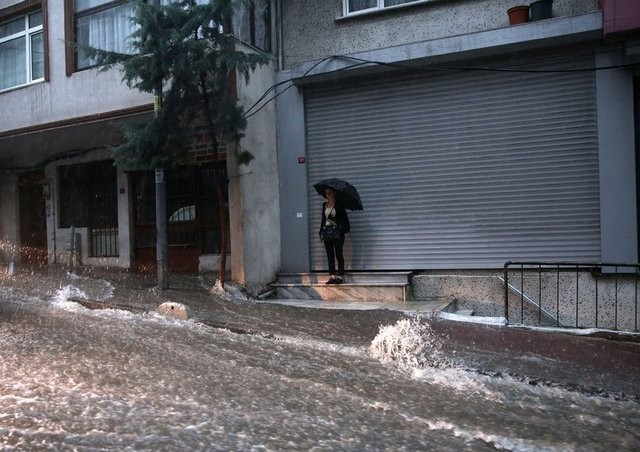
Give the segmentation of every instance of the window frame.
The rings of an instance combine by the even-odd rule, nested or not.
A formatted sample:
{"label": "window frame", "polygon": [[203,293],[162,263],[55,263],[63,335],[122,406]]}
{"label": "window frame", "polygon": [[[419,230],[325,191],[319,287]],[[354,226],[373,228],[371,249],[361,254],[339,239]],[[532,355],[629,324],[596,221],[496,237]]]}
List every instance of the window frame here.
{"label": "window frame", "polygon": [[[78,17],[84,17],[124,5],[131,2],[128,0],[112,0],[100,5],[86,9],[78,13],[75,10],[75,0],[64,0],[65,32],[65,41],[72,43],[76,43],[77,39],[76,33],[77,21]],[[67,45],[65,48],[65,57],[66,75],[69,77],[76,73],[97,67],[95,65],[79,68],[77,58],[77,51],[73,45]],[[255,17],[251,17],[250,30],[250,42],[245,42],[263,51],[270,51],[273,45],[272,41],[271,14],[271,6],[269,2],[266,2],[269,13],[269,22],[265,24],[266,31],[267,49],[262,49],[262,46],[257,44],[255,33]],[[239,40],[242,39],[235,33]],[[233,31],[233,27],[228,27]],[[251,9],[249,13],[251,16]]]}
{"label": "window frame", "polygon": [[[75,11],[75,0],[63,0],[65,23],[65,40],[70,43],[76,43],[77,38],[76,31],[77,20],[78,16],[84,17],[124,5],[131,2],[131,0],[112,0],[94,7],[88,8],[78,13]],[[77,62],[77,49],[72,45],[67,45],[65,49],[65,59],[66,73],[67,77],[71,77],[74,73],[96,68],[96,65],[91,65],[83,68],[79,68]]]}
{"label": "window frame", "polygon": [[[48,30],[47,0],[28,0],[7,8],[0,10],[0,24],[5,24],[20,19],[24,19],[24,28],[19,32],[0,38],[0,42],[7,42],[16,39],[23,38],[25,42],[26,82],[1,89],[0,92],[4,92],[28,86],[35,84],[49,81],[49,66],[48,59],[49,51],[47,30]],[[32,39],[40,33],[42,37],[43,65],[43,77],[33,78]],[[40,12],[42,15],[42,23],[34,27],[29,27],[29,17],[33,14]]]}
{"label": "window frame", "polygon": [[367,15],[391,10],[400,9],[422,4],[433,2],[435,0],[408,0],[407,2],[399,4],[386,6],[384,4],[386,0],[376,0],[376,6],[364,9],[353,11],[349,11],[349,0],[343,0],[343,17],[351,17],[363,15]]}
{"label": "window frame", "polygon": [[[99,5],[87,8],[79,12],[76,12],[75,5],[75,0],[64,0],[65,30],[65,37],[68,42],[77,43],[77,23],[79,18],[86,17],[116,8],[131,3],[130,0],[111,0]],[[83,67],[78,67],[78,51],[73,45],[67,45],[65,58],[66,68],[66,75],[70,76],[74,73],[94,68],[98,65],[90,65]]]}

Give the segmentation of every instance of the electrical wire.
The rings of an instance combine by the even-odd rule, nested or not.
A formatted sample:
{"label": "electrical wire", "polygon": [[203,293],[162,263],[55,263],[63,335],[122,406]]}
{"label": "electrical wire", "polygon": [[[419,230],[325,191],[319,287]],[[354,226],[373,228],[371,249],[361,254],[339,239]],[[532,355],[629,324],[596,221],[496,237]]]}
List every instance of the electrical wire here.
{"label": "electrical wire", "polygon": [[[333,58],[333,56],[329,56],[320,60],[313,65],[300,77],[293,78],[279,82],[273,85],[269,88],[263,94],[243,115],[245,119],[247,119],[253,116],[263,109],[266,105],[285,92],[293,86],[295,81],[306,78],[311,71],[324,62],[329,60]],[[260,108],[253,112],[251,112],[268,94],[279,86],[287,83],[291,83],[289,86],[266,101]]]}
{"label": "electrical wire", "polygon": [[[510,67],[453,66],[425,66],[400,63],[393,63],[364,59],[346,55],[334,55],[328,56],[318,61],[301,76],[292,78],[276,83],[266,90],[260,97],[243,115],[247,119],[255,115],[271,102],[295,85],[295,83],[318,74],[310,74],[312,70],[328,60],[337,59],[353,61],[357,63],[331,71],[324,72],[323,75],[331,74],[352,69],[359,66],[374,65],[397,69],[440,72],[468,72],[472,71],[541,74],[577,73],[618,69],[634,67],[635,63],[629,63],[596,67],[556,69],[518,69],[516,66],[537,64],[554,62],[614,52],[640,46],[640,44],[629,44],[629,45],[589,52],[560,57],[541,59],[521,62]],[[278,87],[290,83],[286,88],[264,101],[268,94]],[[251,111],[263,101],[265,102],[257,110]]]}

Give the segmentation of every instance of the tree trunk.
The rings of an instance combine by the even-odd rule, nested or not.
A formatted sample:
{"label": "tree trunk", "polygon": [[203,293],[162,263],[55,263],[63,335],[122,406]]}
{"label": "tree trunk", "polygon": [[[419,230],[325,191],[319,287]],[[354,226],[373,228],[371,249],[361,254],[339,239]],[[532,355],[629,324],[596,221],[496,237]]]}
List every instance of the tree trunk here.
{"label": "tree trunk", "polygon": [[201,87],[204,107],[204,111],[210,136],[212,140],[214,159],[215,182],[218,205],[220,233],[221,234],[220,257],[218,277],[218,281],[222,288],[224,288],[226,269],[226,262],[228,245],[227,240],[227,230],[224,206],[225,205],[224,186],[225,181],[220,173],[218,166],[219,160],[219,151],[217,139],[217,131],[211,109],[210,96],[206,82],[206,74],[202,73],[200,76]]}

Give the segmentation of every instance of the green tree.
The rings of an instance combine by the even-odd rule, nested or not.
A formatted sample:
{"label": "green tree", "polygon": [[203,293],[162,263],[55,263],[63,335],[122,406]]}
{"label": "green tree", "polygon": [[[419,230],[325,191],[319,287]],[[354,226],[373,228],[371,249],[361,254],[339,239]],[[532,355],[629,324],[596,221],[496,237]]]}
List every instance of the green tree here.
{"label": "green tree", "polygon": [[[138,0],[133,2],[135,6],[132,20],[137,27],[130,37],[130,52],[125,54],[90,48],[84,49],[104,71],[117,64],[123,75],[123,79],[130,88],[154,94],[155,114],[153,119],[145,123],[130,123],[123,127],[124,142],[111,150],[115,163],[129,169],[165,169],[190,162],[189,150],[194,126],[206,126],[212,139],[214,160],[219,160],[218,138],[223,140],[241,164],[248,164],[253,157],[250,152],[241,148],[240,142],[247,124],[236,94],[236,73],[248,80],[252,71],[274,59],[270,54],[244,52],[236,49],[236,41],[232,34],[232,18],[235,11],[250,4],[250,0],[211,0],[207,3],[190,0],[167,2],[147,2]],[[224,187],[227,181],[215,164],[216,188],[221,231],[219,283],[224,286],[228,245],[224,206],[225,202]]]}

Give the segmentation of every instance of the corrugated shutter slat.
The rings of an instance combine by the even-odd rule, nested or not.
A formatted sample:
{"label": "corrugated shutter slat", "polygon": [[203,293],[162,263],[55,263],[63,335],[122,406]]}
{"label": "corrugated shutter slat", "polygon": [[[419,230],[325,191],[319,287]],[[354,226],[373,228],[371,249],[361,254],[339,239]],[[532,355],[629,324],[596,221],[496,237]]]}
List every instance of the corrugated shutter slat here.
{"label": "corrugated shutter slat", "polygon": [[316,239],[322,200],[311,185],[324,177],[343,177],[358,186],[366,211],[349,213],[353,231],[346,245],[347,266],[353,269],[497,268],[507,260],[599,260],[600,250],[597,135],[594,74],[590,72],[546,73],[455,72],[388,75],[384,78],[306,88],[305,95],[311,226],[311,268],[318,270],[326,268],[323,246]]}

